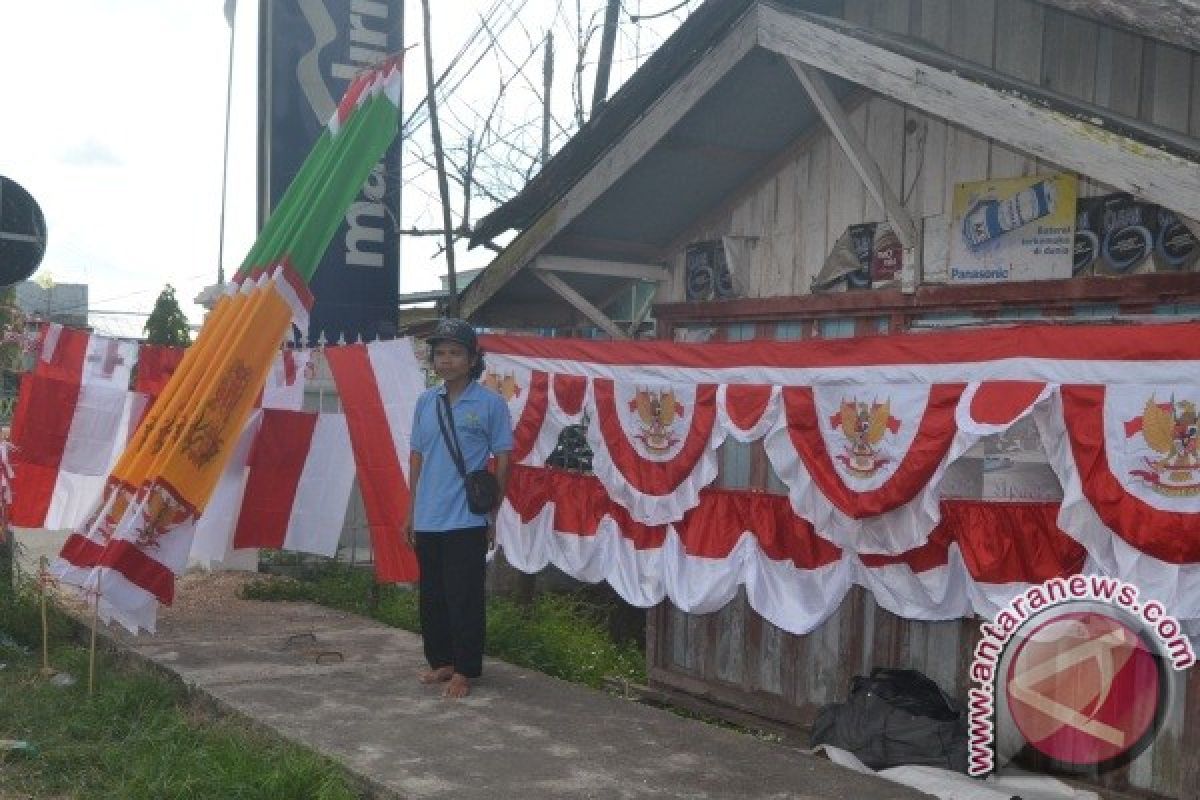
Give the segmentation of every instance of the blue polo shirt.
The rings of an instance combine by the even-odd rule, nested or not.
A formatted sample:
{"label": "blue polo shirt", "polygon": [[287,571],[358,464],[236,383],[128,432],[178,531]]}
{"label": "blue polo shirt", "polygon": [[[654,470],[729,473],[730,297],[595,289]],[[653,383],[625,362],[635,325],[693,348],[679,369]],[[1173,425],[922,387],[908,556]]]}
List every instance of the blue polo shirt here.
{"label": "blue polo shirt", "polygon": [[[411,440],[412,450],[421,454],[423,461],[414,502],[413,523],[415,531],[438,532],[487,525],[487,517],[471,513],[467,505],[464,483],[441,433],[438,421],[438,406],[444,403],[445,386],[427,389],[416,403]],[[498,394],[473,381],[452,405],[455,428],[468,472],[485,468],[489,455],[510,452],[513,446],[512,429],[508,406]]]}

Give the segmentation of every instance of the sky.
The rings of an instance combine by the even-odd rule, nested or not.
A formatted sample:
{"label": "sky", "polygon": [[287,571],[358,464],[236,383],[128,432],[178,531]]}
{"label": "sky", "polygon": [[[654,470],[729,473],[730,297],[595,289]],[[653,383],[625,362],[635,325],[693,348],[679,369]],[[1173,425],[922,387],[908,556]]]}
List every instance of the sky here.
{"label": "sky", "polygon": [[[35,279],[88,284],[92,309],[147,312],[165,283],[174,285],[185,313],[198,323],[204,311],[191,300],[216,278],[221,227],[222,177],[230,32],[220,0],[45,0],[0,3],[0,173],[24,186],[40,204],[47,220],[48,248]],[[472,71],[460,66],[458,88],[446,101],[448,140],[462,144],[476,109],[490,107],[499,78],[523,64],[530,81],[512,80],[499,114],[512,126],[537,116],[540,103],[531,87],[540,83],[541,57],[525,58],[550,26],[555,30],[556,72],[554,150],[574,131],[568,80],[575,61],[571,38],[578,5],[586,19],[603,7],[602,0],[432,0],[434,72],[449,62],[478,29],[481,12],[501,1],[519,10],[494,18],[503,52],[490,51]],[[223,256],[227,275],[235,271],[255,236],[256,1],[241,0],[236,11],[233,94]],[[628,15],[656,14],[679,5],[678,0],[625,0],[612,85],[613,91],[700,0],[685,3],[678,11],[634,24]],[[434,176],[419,160],[428,152],[428,125],[411,130],[405,157],[403,227],[429,227],[441,220]],[[446,264],[434,239],[405,239],[402,254],[401,292],[436,289]],[[405,74],[405,109],[425,96],[420,1],[405,0],[406,41],[419,45],[410,51]],[[457,248],[460,269],[487,264],[489,252]],[[487,200],[474,201],[474,220],[489,209]],[[505,178],[510,190],[521,183],[515,172]],[[590,94],[592,49],[584,77]]]}

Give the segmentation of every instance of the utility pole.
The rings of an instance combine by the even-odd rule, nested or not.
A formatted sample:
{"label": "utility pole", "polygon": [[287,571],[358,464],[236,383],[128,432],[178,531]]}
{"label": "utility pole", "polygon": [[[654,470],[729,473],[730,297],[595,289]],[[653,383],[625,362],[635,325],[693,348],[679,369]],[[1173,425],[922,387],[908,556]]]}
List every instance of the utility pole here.
{"label": "utility pole", "polygon": [[543,67],[543,92],[544,104],[542,124],[541,157],[541,165],[543,169],[549,158],[549,148],[551,117],[551,94],[553,79],[553,32],[548,30],[546,34]]}
{"label": "utility pole", "polygon": [[597,110],[606,100],[613,56],[620,8],[620,0],[608,0],[605,15],[595,84],[590,114],[594,115]]}
{"label": "utility pole", "polygon": [[429,0],[422,0],[425,52],[427,98],[429,109],[431,133],[442,209],[445,249],[448,270],[447,279],[449,295],[447,309],[447,314],[452,317],[458,317],[458,292],[455,268],[454,241],[454,232],[442,140],[437,109],[432,51],[431,18]]}

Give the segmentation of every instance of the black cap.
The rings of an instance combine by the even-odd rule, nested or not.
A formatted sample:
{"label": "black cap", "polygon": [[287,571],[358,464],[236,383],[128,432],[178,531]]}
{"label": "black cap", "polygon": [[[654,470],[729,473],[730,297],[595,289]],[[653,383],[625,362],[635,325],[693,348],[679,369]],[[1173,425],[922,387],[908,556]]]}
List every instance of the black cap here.
{"label": "black cap", "polygon": [[465,347],[470,353],[478,350],[477,338],[474,330],[469,323],[462,319],[444,318],[439,320],[433,332],[426,337],[427,341],[432,345],[440,341],[449,341],[457,343]]}

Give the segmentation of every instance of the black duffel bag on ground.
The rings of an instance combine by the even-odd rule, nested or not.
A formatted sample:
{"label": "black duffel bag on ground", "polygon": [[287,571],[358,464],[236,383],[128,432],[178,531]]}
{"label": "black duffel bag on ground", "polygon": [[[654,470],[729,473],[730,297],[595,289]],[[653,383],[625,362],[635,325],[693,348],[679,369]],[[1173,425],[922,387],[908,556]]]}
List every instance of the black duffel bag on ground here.
{"label": "black duffel bag on ground", "polygon": [[967,765],[967,729],[965,716],[954,701],[943,692],[934,681],[915,670],[875,668],[869,677],[855,676],[847,702],[832,704],[821,709],[813,725],[811,746],[825,744],[851,752],[869,767],[876,770],[903,765],[931,766],[965,772]]}

